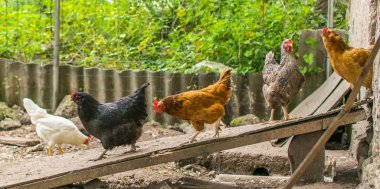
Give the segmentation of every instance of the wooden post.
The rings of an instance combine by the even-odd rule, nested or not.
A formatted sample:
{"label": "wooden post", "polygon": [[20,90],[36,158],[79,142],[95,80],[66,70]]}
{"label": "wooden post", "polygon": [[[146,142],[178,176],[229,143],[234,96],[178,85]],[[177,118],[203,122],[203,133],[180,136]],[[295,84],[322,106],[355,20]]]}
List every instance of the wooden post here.
{"label": "wooden post", "polygon": [[53,102],[52,107],[54,110],[57,106],[58,97],[59,91],[59,60],[60,40],[60,0],[55,0],[55,14],[54,37],[54,58],[53,77]]}
{"label": "wooden post", "polygon": [[[300,135],[294,136],[291,141],[289,145],[288,152],[288,156],[291,167],[291,173],[293,174],[302,162],[310,150],[315,144],[322,135],[324,131],[315,131],[317,132],[308,133]],[[326,149],[322,148],[317,155],[315,159],[309,167],[304,173],[300,179],[301,183],[310,183],[319,182],[323,181],[324,175],[323,176],[325,161],[325,150]]]}
{"label": "wooden post", "polygon": [[[328,0],[328,4],[327,19],[327,27],[329,28],[333,28],[333,24],[334,10],[334,0]],[[326,78],[327,78],[331,75],[332,71],[332,67],[329,60],[329,58],[327,55],[326,62],[326,67],[325,65],[326,71]]]}

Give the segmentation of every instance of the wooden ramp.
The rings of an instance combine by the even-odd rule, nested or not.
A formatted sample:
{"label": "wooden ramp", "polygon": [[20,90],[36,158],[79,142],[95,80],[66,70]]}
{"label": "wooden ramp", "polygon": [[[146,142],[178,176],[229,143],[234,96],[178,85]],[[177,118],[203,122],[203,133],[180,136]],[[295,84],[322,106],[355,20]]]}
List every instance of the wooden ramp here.
{"label": "wooden ramp", "polygon": [[[349,84],[338,75],[334,72],[322,85],[304,100],[296,107],[289,113],[290,118],[298,117],[302,117],[324,113],[330,110],[336,106],[350,90]],[[275,142],[280,147],[284,145],[291,137],[287,138],[283,138]]]}
{"label": "wooden ramp", "polygon": [[[343,101],[344,96],[348,93],[350,89],[349,84],[334,72],[322,85],[298,105],[290,114],[291,117],[303,117],[311,115],[316,115],[325,113],[338,105],[338,103]],[[275,142],[278,146],[284,145],[288,139],[291,139],[288,148],[288,156],[292,174],[305,158],[307,154],[322,135],[324,131],[319,131],[298,135],[284,139],[280,139]],[[318,154],[313,162],[304,173],[301,179],[305,182],[315,182],[322,181],[324,177],[325,156],[325,152],[323,148]]]}
{"label": "wooden ramp", "polygon": [[[338,114],[339,110],[334,110],[323,114],[313,115],[307,117],[294,119],[284,122],[279,122],[271,124],[258,124],[224,129],[220,138],[212,138],[213,131],[203,132],[199,137],[202,141],[180,146],[178,144],[186,140],[188,136],[184,135],[164,138],[138,143],[140,149],[137,153],[131,154],[122,154],[127,148],[118,148],[110,152],[106,159],[94,162],[88,160],[96,157],[101,153],[103,149],[99,148],[73,153],[69,153],[62,156],[47,157],[22,160],[10,163],[0,164],[0,188],[34,188],[38,189],[55,187],[117,173],[159,164],[211,153],[229,149],[262,142],[278,138],[325,130],[334,117]],[[366,119],[364,110],[357,107],[368,102],[359,102],[355,105],[356,109],[350,112],[342,124],[351,124]]]}
{"label": "wooden ramp", "polygon": [[322,85],[304,100],[295,108],[290,113],[290,117],[300,117],[317,114],[324,113],[330,110],[337,105],[338,102],[347,94],[350,89],[349,84],[334,72]]}

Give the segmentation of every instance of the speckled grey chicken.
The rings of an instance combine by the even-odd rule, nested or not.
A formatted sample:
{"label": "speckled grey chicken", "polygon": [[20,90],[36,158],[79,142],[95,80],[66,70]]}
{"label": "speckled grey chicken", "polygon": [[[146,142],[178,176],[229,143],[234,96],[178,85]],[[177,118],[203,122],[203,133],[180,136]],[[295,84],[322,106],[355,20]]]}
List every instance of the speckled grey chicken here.
{"label": "speckled grey chicken", "polygon": [[292,54],[292,43],[291,39],[285,39],[281,46],[281,60],[280,65],[276,63],[273,52],[270,52],[266,55],[265,64],[263,71],[263,78],[264,82],[263,89],[264,98],[267,103],[271,108],[271,115],[269,121],[273,121],[274,117],[275,107],[281,106],[282,110],[284,114],[284,120],[288,120],[289,118],[287,107],[291,101],[297,94],[302,86],[305,79],[298,69],[297,62],[296,58]]}

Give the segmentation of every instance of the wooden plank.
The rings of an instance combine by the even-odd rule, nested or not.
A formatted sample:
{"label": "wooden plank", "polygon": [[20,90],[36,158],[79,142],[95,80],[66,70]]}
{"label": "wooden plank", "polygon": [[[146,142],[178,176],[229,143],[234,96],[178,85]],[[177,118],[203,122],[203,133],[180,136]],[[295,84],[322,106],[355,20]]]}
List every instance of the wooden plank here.
{"label": "wooden plank", "polygon": [[331,94],[323,103],[313,114],[318,114],[326,112],[330,110],[337,105],[340,100],[347,94],[350,89],[350,85],[344,80],[342,80],[338,86]]}
{"label": "wooden plank", "polygon": [[[60,156],[47,157],[16,161],[10,164],[0,164],[0,188],[16,187],[19,188],[49,188],[117,173],[149,166],[207,154],[224,150],[253,144],[278,138],[287,137],[317,131],[325,128],[325,124],[330,122],[338,112],[335,110],[322,115],[315,115],[285,122],[279,122],[271,124],[266,124],[250,125],[234,128],[230,128],[224,129],[220,138],[212,138],[213,131],[203,132],[199,138],[207,138],[207,140],[180,146],[177,145],[186,140],[188,136],[184,135],[164,138],[138,143],[140,150],[133,154],[123,154],[123,148],[118,148],[111,151],[108,158],[95,162],[87,160],[97,157],[102,152],[103,148],[98,148],[74,153],[70,153]],[[354,110],[341,124],[347,124],[357,122],[365,119],[365,113],[363,109]]]}
{"label": "wooden plank", "polygon": [[342,79],[340,76],[339,76],[334,72],[317,90],[310,95],[304,100],[294,109],[290,112],[290,116],[293,117],[301,117],[313,114],[318,108],[330,95],[338,85]]}
{"label": "wooden plank", "polygon": [[[347,83],[339,76],[334,72],[324,83],[324,84],[315,91],[303,101],[290,113],[290,117],[302,117],[310,115],[324,113],[330,110],[339,102],[348,91],[346,88]],[[280,147],[284,145],[290,138],[284,139],[279,139],[274,143]]]}
{"label": "wooden plank", "polygon": [[36,145],[40,143],[40,141],[36,139],[29,139],[18,137],[14,137],[0,136],[0,143],[3,144],[11,145],[22,146],[22,147],[27,146],[32,146]]}

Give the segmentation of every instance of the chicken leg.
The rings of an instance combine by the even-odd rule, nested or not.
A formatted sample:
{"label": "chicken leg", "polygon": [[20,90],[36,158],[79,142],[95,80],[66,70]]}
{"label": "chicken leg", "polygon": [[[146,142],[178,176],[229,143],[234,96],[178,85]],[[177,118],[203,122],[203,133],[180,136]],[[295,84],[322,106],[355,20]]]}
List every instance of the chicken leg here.
{"label": "chicken leg", "polygon": [[196,131],[192,136],[188,138],[188,140],[182,143],[180,143],[180,146],[191,143],[195,140],[196,136],[202,131]]}
{"label": "chicken leg", "polygon": [[191,143],[195,140],[195,139],[204,128],[204,122],[198,121],[190,121],[191,124],[196,131],[189,139],[190,140],[182,144]]}
{"label": "chicken leg", "polygon": [[50,146],[47,148],[48,156],[52,156],[53,154],[53,148]]}
{"label": "chicken leg", "polygon": [[214,124],[215,132],[215,133],[213,137],[219,137],[219,133],[221,130],[220,126],[221,118],[221,117],[214,123],[215,125]]}
{"label": "chicken leg", "polygon": [[124,154],[135,152],[137,151],[136,148],[136,146],[134,142],[132,145],[131,143],[131,149],[125,152]]}
{"label": "chicken leg", "polygon": [[188,143],[192,143],[195,139],[197,136],[198,135],[199,135],[201,131],[196,131],[189,139]]}
{"label": "chicken leg", "polygon": [[272,122],[274,119],[275,110],[273,107],[271,110],[271,115],[268,121],[268,122]]}
{"label": "chicken leg", "polygon": [[284,118],[283,119],[284,121],[289,120],[289,115],[287,109],[287,107],[285,106],[281,106],[282,110],[284,114]]}
{"label": "chicken leg", "polygon": [[58,146],[57,144],[57,148],[60,154],[63,155],[64,153],[64,152],[59,144]]}
{"label": "chicken leg", "polygon": [[368,89],[367,87],[365,94],[365,99],[369,99],[372,95],[372,89]]}

